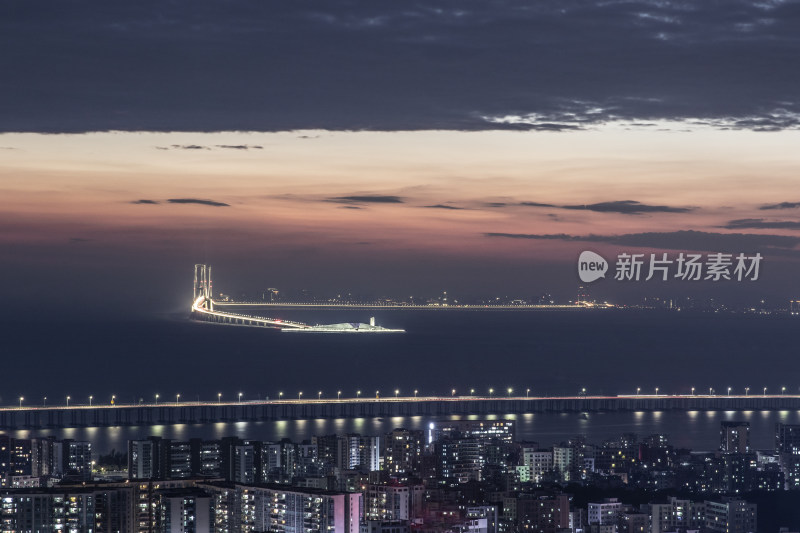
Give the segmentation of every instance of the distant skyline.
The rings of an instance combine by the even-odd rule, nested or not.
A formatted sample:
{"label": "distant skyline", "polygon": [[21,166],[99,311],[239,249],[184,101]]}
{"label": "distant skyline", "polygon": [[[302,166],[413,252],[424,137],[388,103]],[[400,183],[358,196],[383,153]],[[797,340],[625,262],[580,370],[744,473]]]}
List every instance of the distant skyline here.
{"label": "distant skyline", "polygon": [[34,0],[0,6],[0,69],[7,74],[0,86],[0,268],[7,302],[36,309],[57,309],[66,304],[100,312],[184,309],[193,263],[213,264],[217,291],[242,292],[268,287],[397,295],[445,291],[468,295],[553,293],[558,299],[573,297],[578,284],[574,261],[583,249],[612,256],[621,251],[761,252],[765,257],[761,278],[752,284],[628,284],[599,281],[591,289],[600,298],[652,295],[724,295],[735,301],[800,297],[800,177],[800,76],[797,4],[781,0],[686,3],[650,0],[595,2],[562,1],[548,6],[519,2],[329,3],[147,1],[116,5],[88,0],[60,6]]}
{"label": "distant skyline", "polygon": [[[471,295],[503,293],[534,294],[547,290],[564,299],[579,283],[575,270],[577,255],[584,249],[597,250],[611,258],[621,251],[648,253],[655,250],[761,253],[766,256],[758,282],[718,285],[734,299],[757,294],[794,296],[799,289],[794,272],[798,263],[800,196],[790,198],[800,158],[792,148],[800,144],[800,132],[763,133],[698,127],[690,133],[608,125],[577,132],[391,132],[175,133],[116,132],[71,135],[3,134],[3,191],[7,204],[0,218],[7,229],[0,238],[11,276],[41,275],[43,279],[7,288],[10,297],[22,298],[34,291],[57,291],[50,279],[77,298],[101,299],[113,285],[120,299],[148,296],[166,305],[163,290],[173,299],[187,298],[190,266],[203,261],[215,266],[216,289],[230,292],[259,290],[268,286],[331,292],[343,290],[390,295],[444,290]],[[666,290],[658,281],[624,286],[607,280],[595,283],[599,296],[612,298],[621,290],[661,296]],[[94,272],[83,288],[60,277],[71,270]],[[677,294],[692,294],[695,288],[683,282],[672,289]]]}

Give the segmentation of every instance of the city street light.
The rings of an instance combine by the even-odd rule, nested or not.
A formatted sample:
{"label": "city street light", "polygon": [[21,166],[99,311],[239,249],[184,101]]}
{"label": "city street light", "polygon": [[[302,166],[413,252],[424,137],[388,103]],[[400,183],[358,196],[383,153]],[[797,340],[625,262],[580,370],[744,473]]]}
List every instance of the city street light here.
{"label": "city street light", "polygon": [[321,399],[322,391],[319,391],[318,394],[318,400],[320,400]]}
{"label": "city street light", "polygon": [[782,386],[781,392],[782,396],[785,392],[786,388],[785,385],[783,388]]}
{"label": "city street light", "polygon": [[92,404],[93,397],[91,394],[89,397],[89,405],[91,408]]}
{"label": "city street light", "polygon": [[452,389],[451,394],[451,396],[455,396],[456,390],[457,389]]}
{"label": "city street light", "polygon": [[47,396],[43,397],[43,407],[47,407],[46,406],[47,397],[45,397]]}
{"label": "city street light", "polygon": [[22,403],[24,399],[24,397],[19,397],[19,407],[22,408]]}
{"label": "city street light", "polygon": [[341,397],[342,392],[341,391],[337,391],[337,399],[340,399]]}
{"label": "city street light", "polygon": [[641,387],[637,387],[637,396],[640,395]]}
{"label": "city street light", "polygon": [[301,390],[298,394],[298,399],[301,399],[303,394]]}
{"label": "city street light", "polygon": [[730,396],[732,388],[730,386],[729,388],[728,386],[727,391],[728,396]]}
{"label": "city street light", "polygon": [[508,394],[508,398],[509,396],[510,398],[513,391],[513,389],[509,387],[507,390]]}
{"label": "city street light", "polygon": [[115,401],[116,397],[117,396],[113,395],[111,397],[111,404],[114,405],[115,405]]}
{"label": "city street light", "polygon": [[283,392],[279,392],[279,400],[282,399],[283,394],[284,394]]}
{"label": "city street light", "polygon": [[692,397],[693,396],[695,395],[695,387],[692,387],[691,390]]}
{"label": "city street light", "polygon": [[69,402],[71,398],[70,396],[66,396],[66,406],[69,407]]}
{"label": "city street light", "polygon": [[176,404],[178,404],[180,399],[180,394],[178,394],[180,393],[176,394]]}
{"label": "city street light", "polygon": [[159,394],[155,394],[155,402],[156,406],[158,404]]}
{"label": "city street light", "polygon": [[745,395],[747,396],[749,392],[750,387],[745,387]]}
{"label": "city street light", "polygon": [[470,394],[473,395],[474,395],[475,391],[474,387],[473,389],[470,389]]}
{"label": "city street light", "polygon": [[376,389],[375,394],[376,399],[380,398],[379,397],[379,393],[380,393],[378,389],[377,391]]}
{"label": "city street light", "polygon": [[361,392],[359,389],[357,392],[357,398],[359,398],[361,394]]}
{"label": "city street light", "polygon": [[241,391],[239,394],[238,392],[238,402],[241,403],[243,394]]}
{"label": "city street light", "polygon": [[711,396],[713,392],[713,388],[711,387],[709,387],[709,396]]}
{"label": "city street light", "polygon": [[418,394],[418,390],[415,389],[414,392],[414,397],[416,398]]}
{"label": "city street light", "polygon": [[493,388],[489,388],[489,396],[491,397],[494,392],[494,389]]}
{"label": "city street light", "polygon": [[218,403],[221,403],[221,399],[222,393],[218,393]]}
{"label": "city street light", "polygon": [[763,389],[763,393],[765,397],[766,396],[767,388],[768,387],[764,387]]}
{"label": "city street light", "polygon": [[395,391],[395,397],[397,398],[399,394],[399,390],[397,388]]}
{"label": "city street light", "polygon": [[527,388],[526,391],[526,398],[529,398],[530,390],[530,388]]}
{"label": "city street light", "polygon": [[660,387],[655,387],[655,395],[658,396],[659,388]]}

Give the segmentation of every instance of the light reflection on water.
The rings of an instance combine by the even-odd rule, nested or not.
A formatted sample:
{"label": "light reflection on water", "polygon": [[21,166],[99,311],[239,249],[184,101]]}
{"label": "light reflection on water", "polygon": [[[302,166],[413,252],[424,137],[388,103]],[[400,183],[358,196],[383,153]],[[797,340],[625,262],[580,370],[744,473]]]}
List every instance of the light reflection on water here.
{"label": "light reflection on water", "polygon": [[[654,433],[666,433],[673,445],[698,450],[714,450],[719,445],[719,423],[724,420],[741,420],[751,422],[751,443],[755,449],[770,449],[774,444],[774,429],[777,422],[800,424],[800,411],[784,411],[698,411],[614,412],[579,414],[575,413],[545,413],[514,415],[490,415],[482,418],[489,420],[506,419],[517,421],[517,440],[536,441],[545,446],[555,444],[576,435],[586,435],[589,441],[596,443],[630,432],[644,436]],[[186,424],[92,428],[69,428],[53,430],[24,430],[5,432],[20,438],[53,435],[58,437],[92,441],[98,453],[108,453],[111,449],[126,450],[128,439],[142,438],[151,435],[180,440],[192,438],[217,439],[228,436],[259,440],[279,440],[283,438],[300,441],[317,435],[348,432],[377,435],[388,432],[397,427],[413,429],[425,429],[438,419],[422,416],[405,417],[223,422],[200,424]],[[438,420],[482,419],[477,415],[444,417]]]}

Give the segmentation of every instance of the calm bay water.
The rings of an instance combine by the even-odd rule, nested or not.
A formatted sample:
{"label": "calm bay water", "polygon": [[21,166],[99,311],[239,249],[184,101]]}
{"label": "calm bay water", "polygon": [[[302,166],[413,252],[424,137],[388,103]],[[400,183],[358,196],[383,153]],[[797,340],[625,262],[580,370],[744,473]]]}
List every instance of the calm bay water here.
{"label": "calm bay water", "polygon": [[[590,443],[599,443],[631,431],[643,436],[655,433],[668,434],[672,445],[698,450],[714,450],[719,446],[719,423],[724,420],[743,420],[751,423],[751,445],[757,449],[772,449],[774,445],[774,429],[777,422],[800,424],[800,411],[666,411],[662,412],[622,412],[590,413],[587,418],[574,414],[492,415],[487,419],[511,419],[517,421],[517,440],[537,441],[543,446],[553,445],[576,435],[586,435]],[[412,417],[363,418],[357,419],[324,419],[198,424],[187,424],[99,428],[70,428],[59,430],[24,430],[8,432],[20,438],[49,435],[92,441],[98,453],[126,449],[128,439],[142,438],[153,435],[182,440],[196,437],[216,439],[228,436],[265,440],[277,440],[283,438],[300,441],[315,435],[352,432],[371,435],[380,435],[398,427],[413,429],[425,429],[441,420],[417,416]],[[480,419],[474,416],[465,418]]]}
{"label": "calm bay water", "polygon": [[[242,391],[244,400],[298,394],[355,396],[356,391],[410,394],[416,388],[422,395],[475,391],[531,389],[531,395],[574,394],[585,387],[588,394],[616,394],[659,389],[661,393],[689,393],[691,388],[741,391],[745,388],[800,391],[800,364],[796,355],[800,340],[800,321],[796,317],[627,311],[587,311],[319,310],[311,312],[270,310],[284,318],[312,323],[366,321],[373,313],[381,326],[406,328],[407,333],[395,335],[309,335],[190,322],[182,313],[142,321],[111,317],[84,321],[78,313],[28,319],[15,316],[2,321],[4,383],[0,393],[0,404],[16,405],[21,395],[27,404],[64,404],[69,394],[72,403],[109,402],[113,394],[119,403],[137,403],[140,399],[169,398],[216,400],[218,392],[233,399]],[[585,420],[575,415],[540,414],[518,418],[518,438],[550,444],[580,433],[596,443],[624,432],[669,434],[674,444],[698,449],[716,448],[720,419],[750,420],[754,447],[771,448],[776,421],[800,423],[797,412],[704,413],[664,412],[660,413],[595,413]],[[399,419],[319,420],[133,428],[66,429],[58,435],[96,440],[98,450],[124,447],[126,439],[155,434],[176,438],[238,436],[269,440],[285,437],[300,440],[315,434],[352,431],[375,435],[398,426],[421,428],[432,422],[424,417]]]}

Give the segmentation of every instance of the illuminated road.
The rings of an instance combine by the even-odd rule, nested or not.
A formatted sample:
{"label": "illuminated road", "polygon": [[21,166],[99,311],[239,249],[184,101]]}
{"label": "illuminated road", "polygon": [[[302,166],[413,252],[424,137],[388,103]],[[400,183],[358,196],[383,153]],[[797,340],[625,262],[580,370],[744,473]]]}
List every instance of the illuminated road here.
{"label": "illuminated road", "polygon": [[510,396],[401,396],[384,397],[328,398],[323,397],[238,401],[180,401],[127,404],[35,405],[19,405],[0,408],[0,429],[33,429],[79,427],[140,426],[171,424],[196,424],[244,421],[295,420],[423,416],[433,418],[456,416],[482,416],[524,415],[538,413],[573,413],[627,411],[719,411],[800,410],[800,395],[682,395],[554,396],[541,397]]}
{"label": "illuminated road", "polygon": [[[191,312],[193,318],[211,322],[234,325],[275,328],[280,329],[304,329],[309,327],[307,324],[279,319],[253,316],[219,311],[213,309],[214,303],[202,296],[196,298],[192,305]],[[207,304],[212,308],[203,307]]]}
{"label": "illuminated road", "polygon": [[491,402],[497,405],[519,402],[533,404],[544,402],[582,402],[591,403],[599,401],[657,401],[667,403],[679,400],[715,401],[721,403],[743,401],[765,402],[778,400],[800,402],[800,395],[780,394],[727,395],[689,394],[676,395],[632,394],[628,395],[600,396],[579,395],[573,396],[398,396],[327,398],[305,398],[228,401],[166,401],[131,403],[99,404],[41,405],[20,405],[0,407],[0,412],[117,409],[144,408],[232,407],[253,406],[291,406],[380,404],[445,402],[455,404],[469,402]]}
{"label": "illuminated road", "polygon": [[318,302],[249,302],[215,301],[213,305],[224,307],[253,307],[284,308],[324,308],[337,309],[341,308],[360,309],[398,309],[421,310],[555,310],[601,308],[607,308],[613,306],[602,304],[573,304],[551,305],[526,304],[512,305],[504,305],[450,304],[446,305],[426,304],[369,304]]}

